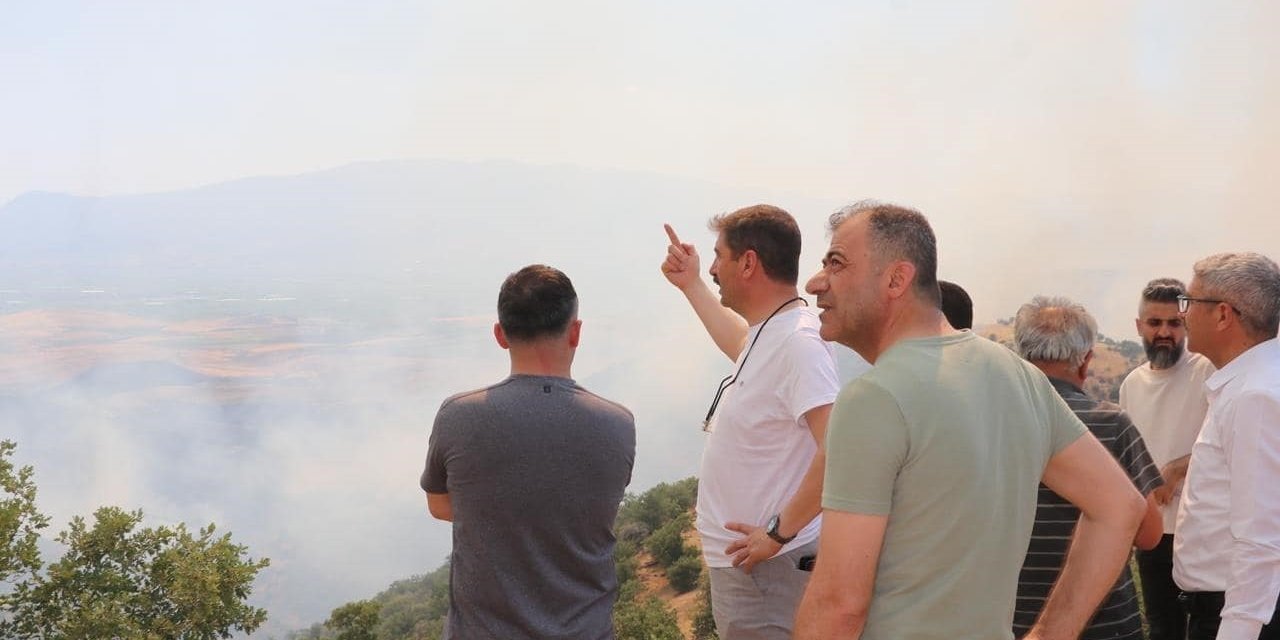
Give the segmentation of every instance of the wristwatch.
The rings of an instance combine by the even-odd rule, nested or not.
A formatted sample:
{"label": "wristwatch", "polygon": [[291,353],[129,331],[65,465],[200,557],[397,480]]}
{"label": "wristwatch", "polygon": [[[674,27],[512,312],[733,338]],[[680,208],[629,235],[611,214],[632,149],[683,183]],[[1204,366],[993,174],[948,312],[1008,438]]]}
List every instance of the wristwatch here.
{"label": "wristwatch", "polygon": [[766,527],[766,534],[772,539],[780,544],[784,545],[794,540],[796,536],[785,537],[781,536],[778,532],[780,525],[780,514],[775,514],[769,520]]}

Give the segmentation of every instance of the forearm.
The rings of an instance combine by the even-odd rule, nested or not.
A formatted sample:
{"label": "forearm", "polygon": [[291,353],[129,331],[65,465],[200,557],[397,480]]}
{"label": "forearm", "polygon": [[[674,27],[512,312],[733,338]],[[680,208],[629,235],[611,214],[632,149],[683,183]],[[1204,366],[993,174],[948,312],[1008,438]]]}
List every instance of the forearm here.
{"label": "forearm", "polygon": [[1163,535],[1163,519],[1161,509],[1153,493],[1147,499],[1147,508],[1134,539],[1134,546],[1145,551],[1153,549],[1158,545]]}
{"label": "forearm", "polygon": [[845,639],[856,640],[861,636],[866,620],[866,611],[854,609],[845,606],[840,596],[841,586],[837,581],[821,578],[816,573],[804,595],[797,613],[792,636],[793,640],[816,640]]}
{"label": "forearm", "polygon": [[1161,474],[1167,484],[1177,487],[1186,477],[1189,466],[1191,456],[1189,454],[1171,461],[1161,470]]}
{"label": "forearm", "polygon": [[433,517],[440,520],[450,522],[454,519],[450,494],[444,493],[439,494],[433,493],[427,493],[428,510]]}
{"label": "forearm", "polygon": [[736,313],[721,304],[716,296],[701,278],[697,278],[688,286],[681,290],[709,334],[719,349],[732,360],[736,360],[744,346],[748,330],[747,322]]}
{"label": "forearm", "polygon": [[785,537],[795,536],[821,512],[821,497],[822,485],[825,469],[825,453],[820,447],[812,461],[796,492],[779,514],[780,518],[779,534]]}
{"label": "forearm", "polygon": [[1278,594],[1274,586],[1280,570],[1280,549],[1271,541],[1257,541],[1246,539],[1236,539],[1231,546],[1230,559],[1231,570],[1221,616],[1222,623],[1217,638],[1223,640],[1253,639],[1257,637],[1260,629],[1273,616]]}
{"label": "forearm", "polygon": [[1078,524],[1062,571],[1033,630],[1034,637],[1046,640],[1057,638],[1077,638],[1102,600],[1110,590],[1128,559],[1137,523],[1136,518],[1092,518],[1082,514]]}

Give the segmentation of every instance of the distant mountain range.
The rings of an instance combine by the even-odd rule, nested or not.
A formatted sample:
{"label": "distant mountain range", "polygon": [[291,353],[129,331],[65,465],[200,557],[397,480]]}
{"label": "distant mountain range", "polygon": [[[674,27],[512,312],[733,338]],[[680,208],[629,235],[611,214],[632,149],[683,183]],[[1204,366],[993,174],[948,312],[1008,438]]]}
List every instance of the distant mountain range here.
{"label": "distant mountain range", "polygon": [[[175,288],[242,283],[264,295],[319,291],[335,295],[383,287],[429,289],[439,297],[459,296],[469,302],[479,281],[487,284],[479,297],[487,302],[500,278],[523,264],[539,261],[561,266],[573,277],[611,281],[614,288],[640,274],[657,290],[656,266],[666,246],[660,223],[670,221],[711,253],[705,222],[710,215],[779,195],[653,174],[499,162],[459,162],[407,160],[363,163],[294,176],[256,177],[174,192],[103,197],[87,197],[41,192],[27,193],[0,207],[0,289],[31,286],[93,287],[106,295],[142,282],[153,295],[155,281],[172,282]],[[831,205],[791,197],[781,204],[826,214]]]}

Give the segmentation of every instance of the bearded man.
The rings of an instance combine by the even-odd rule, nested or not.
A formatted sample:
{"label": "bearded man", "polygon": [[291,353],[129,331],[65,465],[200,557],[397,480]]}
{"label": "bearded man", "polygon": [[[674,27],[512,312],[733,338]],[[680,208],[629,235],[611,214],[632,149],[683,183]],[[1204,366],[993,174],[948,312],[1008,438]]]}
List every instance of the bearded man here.
{"label": "bearded man", "polygon": [[1137,427],[1155,464],[1160,467],[1165,484],[1151,494],[1163,510],[1164,534],[1155,549],[1136,552],[1151,640],[1184,639],[1186,632],[1186,616],[1178,600],[1179,590],[1172,579],[1174,528],[1183,481],[1187,472],[1191,451],[1208,409],[1205,381],[1216,369],[1208,359],[1185,349],[1186,333],[1183,318],[1178,312],[1177,297],[1186,293],[1184,283],[1173,278],[1159,278],[1148,283],[1142,292],[1136,324],[1148,361],[1131,372],[1120,387],[1120,405]]}

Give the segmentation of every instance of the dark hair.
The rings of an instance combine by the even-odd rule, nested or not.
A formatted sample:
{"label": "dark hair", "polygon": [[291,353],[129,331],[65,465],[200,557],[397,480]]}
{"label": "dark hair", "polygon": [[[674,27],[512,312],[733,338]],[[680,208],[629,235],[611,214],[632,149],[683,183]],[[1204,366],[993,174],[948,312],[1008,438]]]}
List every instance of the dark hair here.
{"label": "dark hair", "polygon": [[1172,278],[1158,278],[1148,282],[1141,295],[1142,302],[1176,303],[1178,296],[1186,293],[1186,287],[1182,281]]}
{"label": "dark hair", "polygon": [[863,200],[847,206],[832,214],[829,219],[829,230],[833,233],[845,222],[856,217],[867,216],[869,225],[869,243],[878,261],[904,260],[913,264],[916,270],[914,286],[920,296],[936,305],[940,303],[941,294],[937,283],[937,242],[932,229],[924,215],[915,209],[871,200]]}
{"label": "dark hair", "polygon": [[499,323],[508,340],[517,342],[530,341],[545,337],[562,334],[567,328],[577,310],[577,296],[571,281],[563,272],[545,265],[536,264],[527,266],[511,274],[504,280],[499,293],[497,306]]}
{"label": "dark hair", "polygon": [[950,324],[957,329],[971,329],[973,325],[973,305],[971,297],[962,287],[952,282],[939,280],[938,284],[941,297],[940,303],[941,309]]}
{"label": "dark hair", "polygon": [[766,274],[775,281],[795,285],[798,280],[801,234],[797,223],[791,215],[779,207],[762,204],[715,216],[709,222],[709,228],[722,234],[735,259],[748,250],[755,251]]}

